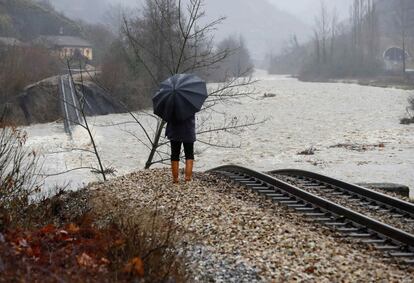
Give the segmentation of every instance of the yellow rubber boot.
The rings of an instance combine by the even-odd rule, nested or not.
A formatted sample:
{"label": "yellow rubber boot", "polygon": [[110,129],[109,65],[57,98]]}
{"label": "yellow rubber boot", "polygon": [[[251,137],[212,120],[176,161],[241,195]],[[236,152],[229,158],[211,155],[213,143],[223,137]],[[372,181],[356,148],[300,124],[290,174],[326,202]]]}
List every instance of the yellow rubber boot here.
{"label": "yellow rubber boot", "polygon": [[178,184],[179,182],[179,161],[172,161],[171,164],[172,171],[173,181],[174,184]]}
{"label": "yellow rubber boot", "polygon": [[185,180],[186,182],[190,182],[192,180],[193,166],[194,160],[186,160],[185,171]]}

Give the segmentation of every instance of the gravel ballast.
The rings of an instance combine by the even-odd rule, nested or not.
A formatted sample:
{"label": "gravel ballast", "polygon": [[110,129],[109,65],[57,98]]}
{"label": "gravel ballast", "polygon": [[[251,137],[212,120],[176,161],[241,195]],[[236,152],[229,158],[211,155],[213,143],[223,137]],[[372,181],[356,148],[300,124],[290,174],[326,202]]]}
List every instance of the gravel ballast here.
{"label": "gravel ballast", "polygon": [[387,281],[414,282],[414,268],[405,266],[400,266],[386,258],[380,253],[367,245],[363,245],[341,237],[336,233],[264,198],[213,175],[200,173],[195,175],[195,180],[188,184],[172,185],[170,178],[170,172],[167,168],[137,172],[102,184],[93,184],[88,188],[94,203],[109,201],[118,204],[116,208],[108,206],[108,209],[133,210],[158,208],[159,212],[175,222],[184,233],[179,245],[186,260],[191,282],[270,282],[302,281],[315,282],[353,282],[357,281],[370,282]]}

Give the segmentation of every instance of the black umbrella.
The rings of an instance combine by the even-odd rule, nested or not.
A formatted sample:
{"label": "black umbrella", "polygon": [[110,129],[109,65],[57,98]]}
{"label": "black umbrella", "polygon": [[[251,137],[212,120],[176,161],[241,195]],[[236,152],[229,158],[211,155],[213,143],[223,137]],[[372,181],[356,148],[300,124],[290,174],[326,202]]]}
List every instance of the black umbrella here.
{"label": "black umbrella", "polygon": [[165,121],[183,121],[189,118],[197,112],[201,110],[203,104],[208,96],[206,83],[197,76],[188,74],[179,74],[173,76],[161,83],[159,91],[154,95],[153,99],[154,113]]}

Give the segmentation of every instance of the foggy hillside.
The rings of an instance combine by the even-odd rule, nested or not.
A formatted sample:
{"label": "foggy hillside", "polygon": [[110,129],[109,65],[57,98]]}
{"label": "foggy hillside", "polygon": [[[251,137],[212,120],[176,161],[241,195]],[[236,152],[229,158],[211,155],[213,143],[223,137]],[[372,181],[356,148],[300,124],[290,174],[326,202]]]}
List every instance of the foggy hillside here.
{"label": "foggy hillside", "polygon": [[[243,35],[254,59],[259,60],[263,58],[265,54],[269,52],[276,53],[280,50],[289,37],[295,34],[303,41],[310,34],[311,29],[296,17],[279,9],[266,0],[228,0],[224,1],[220,0],[207,0],[206,3],[207,20],[212,20],[225,15],[228,19],[219,28],[216,38],[220,40],[230,35],[240,34]],[[110,6],[109,4],[121,4],[125,6],[137,6],[137,2],[142,4],[143,0],[90,0],[86,1],[82,0],[49,0],[60,11],[72,18],[79,18],[91,22],[103,21],[105,13]]]}
{"label": "foggy hillside", "polygon": [[15,0],[13,1],[0,1],[0,36],[15,37],[24,40],[30,40],[42,34],[57,34],[60,28],[64,28],[64,29],[68,35],[78,35],[80,31],[78,26],[74,22],[63,16],[57,13],[52,9],[45,8],[36,4],[31,1],[23,0]]}
{"label": "foggy hillside", "polygon": [[[97,22],[101,21],[103,16],[105,12],[108,8],[108,3],[111,1],[105,0],[52,0],[38,0],[38,2],[46,1],[53,5],[56,9],[64,14],[69,17],[75,19],[81,19],[88,22]],[[124,3],[125,1],[120,0],[118,1],[112,1],[115,2],[119,2]]]}

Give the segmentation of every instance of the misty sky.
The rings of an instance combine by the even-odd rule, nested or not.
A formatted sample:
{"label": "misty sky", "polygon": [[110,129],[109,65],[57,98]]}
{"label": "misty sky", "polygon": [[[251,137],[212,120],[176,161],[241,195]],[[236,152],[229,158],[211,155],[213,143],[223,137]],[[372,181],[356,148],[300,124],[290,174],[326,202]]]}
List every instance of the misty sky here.
{"label": "misty sky", "polygon": [[[273,4],[282,10],[290,13],[302,19],[305,23],[309,24],[313,24],[315,17],[319,11],[320,7],[320,0],[266,0]],[[343,19],[347,17],[349,13],[349,6],[353,0],[324,0],[329,9],[336,9],[341,19]],[[121,3],[129,5],[135,4],[138,0],[105,0],[113,3]],[[206,5],[208,5],[208,0],[206,0]],[[251,0],[249,1],[253,2],[256,0]]]}
{"label": "misty sky", "polygon": [[[298,17],[307,24],[313,24],[315,17],[319,11],[320,7],[320,0],[265,0],[276,6],[281,10],[288,12]],[[339,16],[343,19],[347,17],[349,13],[349,7],[352,1],[353,0],[323,0],[326,4],[331,10],[335,8],[337,11]],[[120,4],[128,6],[138,6],[136,5],[144,0],[101,0],[103,3]],[[52,3],[57,5],[57,8],[61,10],[64,6],[66,2],[80,2],[78,1],[54,0],[50,0]],[[96,19],[100,15],[92,15],[92,18]],[[100,7],[96,7],[97,13],[103,5]],[[207,0],[205,2],[207,6],[210,0]],[[249,0],[254,4],[255,0]]]}
{"label": "misty sky", "polygon": [[[312,33],[312,27],[320,10],[321,4],[320,0],[205,0],[206,20],[210,21],[223,16],[227,17],[225,24],[221,25],[216,32],[216,39],[220,40],[230,35],[243,35],[254,59],[260,60],[267,54],[271,54],[278,53],[285,45],[288,40],[294,35],[298,37],[300,42],[306,41]],[[108,11],[111,4],[115,5],[120,4],[125,7],[138,7],[146,0],[49,0],[60,11],[72,18],[79,17],[89,22],[103,22],[105,18],[104,16]],[[330,12],[335,9],[341,21],[349,15],[349,8],[352,0],[324,0]],[[129,8],[126,10],[134,10]]]}
{"label": "misty sky", "polygon": [[[320,0],[267,0],[275,5],[280,9],[286,11],[295,15],[299,17],[308,24],[313,24],[315,17],[318,13],[320,9]],[[349,14],[349,8],[353,0],[325,0],[327,7],[332,10],[336,8],[338,15],[341,19],[345,19]]]}

